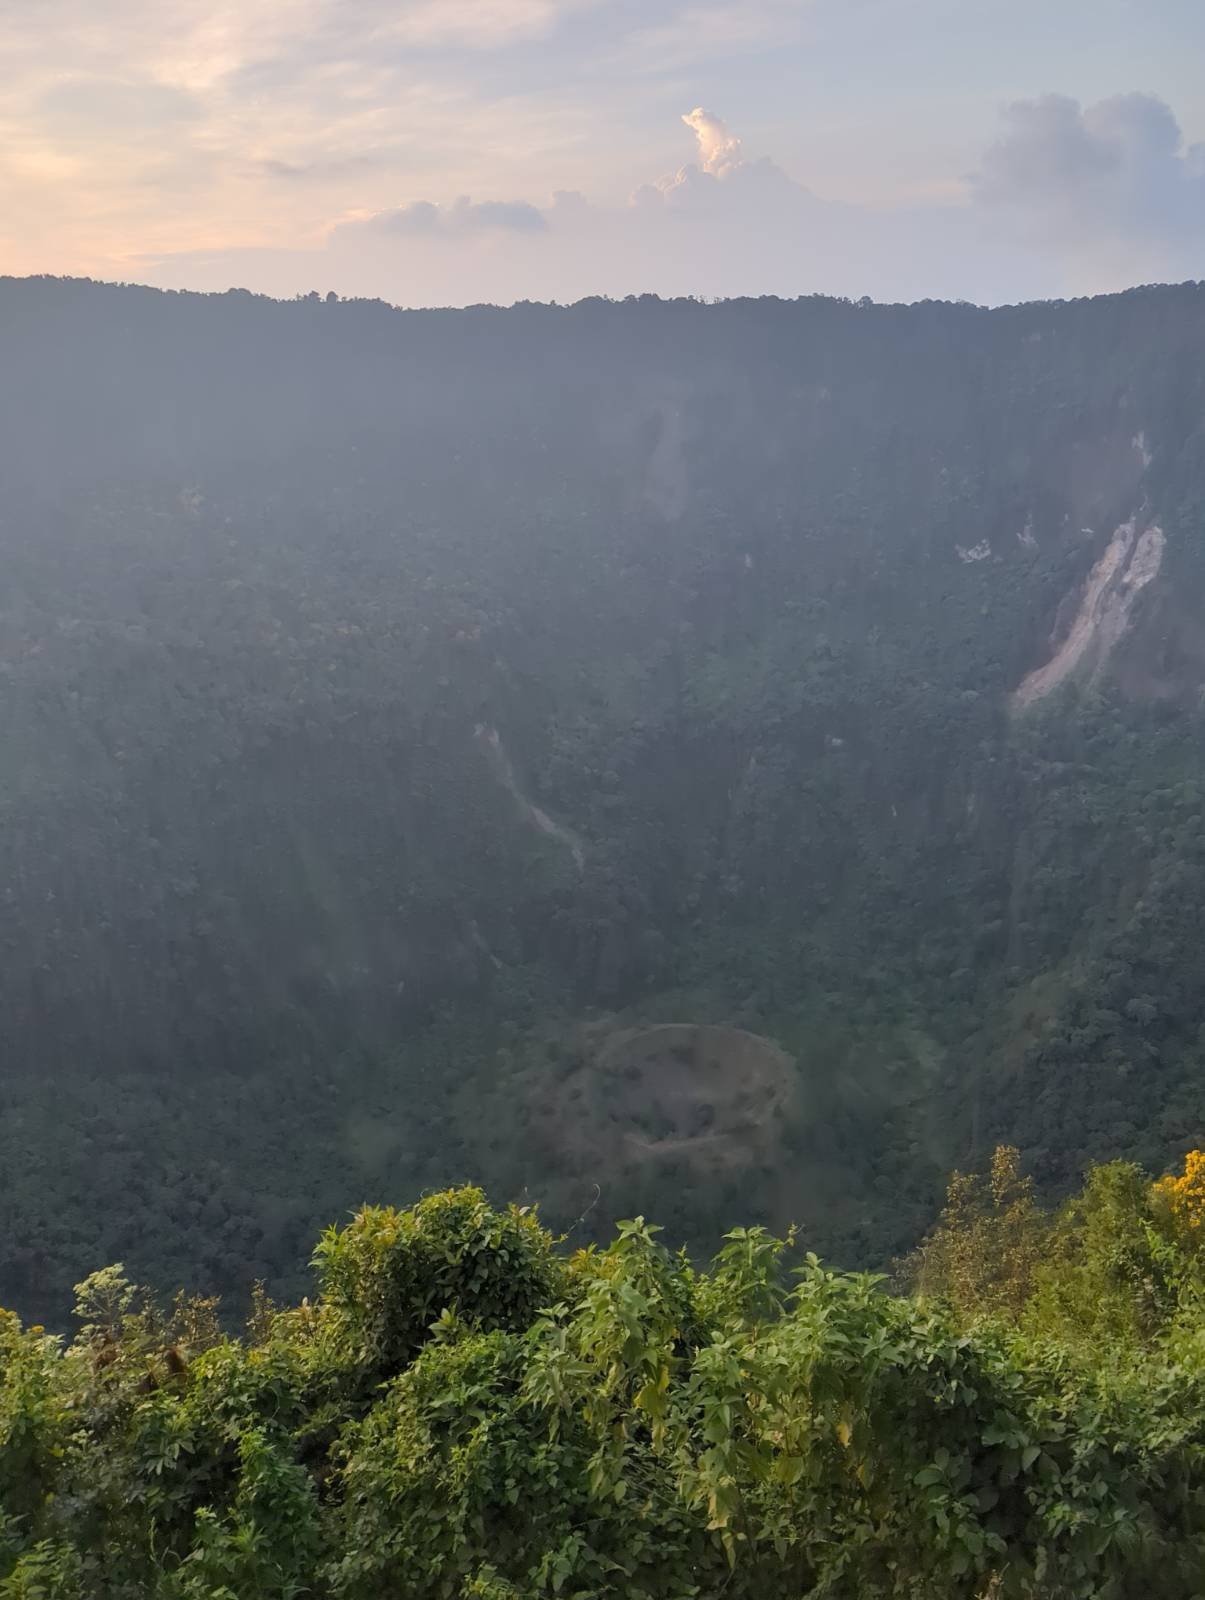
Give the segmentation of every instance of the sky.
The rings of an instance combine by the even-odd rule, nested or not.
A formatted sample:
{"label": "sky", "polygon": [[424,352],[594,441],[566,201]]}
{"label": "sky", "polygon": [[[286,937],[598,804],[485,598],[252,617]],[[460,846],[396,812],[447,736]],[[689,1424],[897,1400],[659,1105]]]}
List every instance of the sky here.
{"label": "sky", "polygon": [[988,303],[1094,293],[1145,282],[1205,277],[1205,7],[1200,0],[60,0],[0,0],[0,272],[82,275],[187,288],[368,295],[411,306],[648,293],[702,295],[830,293],[887,300],[958,298]]}

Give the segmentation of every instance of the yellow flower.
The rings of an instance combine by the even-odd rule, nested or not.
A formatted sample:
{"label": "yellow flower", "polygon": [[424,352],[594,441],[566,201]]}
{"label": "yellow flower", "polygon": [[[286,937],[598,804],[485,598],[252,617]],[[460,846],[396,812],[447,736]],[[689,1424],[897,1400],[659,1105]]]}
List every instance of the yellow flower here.
{"label": "yellow flower", "polygon": [[1205,1152],[1195,1150],[1186,1154],[1183,1174],[1179,1176],[1168,1175],[1153,1185],[1152,1195],[1158,1206],[1164,1210],[1173,1228],[1182,1235],[1199,1236],[1205,1228]]}

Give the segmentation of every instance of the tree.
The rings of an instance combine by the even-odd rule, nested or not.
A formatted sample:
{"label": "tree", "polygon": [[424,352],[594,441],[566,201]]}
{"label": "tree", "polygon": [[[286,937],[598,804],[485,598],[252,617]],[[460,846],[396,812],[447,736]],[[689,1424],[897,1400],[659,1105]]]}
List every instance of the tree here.
{"label": "tree", "polygon": [[1031,1177],[1021,1174],[1019,1150],[1009,1145],[995,1149],[988,1178],[955,1172],[949,1182],[946,1203],[937,1225],[921,1244],[908,1266],[920,1295],[947,1298],[964,1320],[987,1316],[1019,1317],[1033,1292],[1035,1276],[1049,1232],[1049,1219],[1036,1204]]}

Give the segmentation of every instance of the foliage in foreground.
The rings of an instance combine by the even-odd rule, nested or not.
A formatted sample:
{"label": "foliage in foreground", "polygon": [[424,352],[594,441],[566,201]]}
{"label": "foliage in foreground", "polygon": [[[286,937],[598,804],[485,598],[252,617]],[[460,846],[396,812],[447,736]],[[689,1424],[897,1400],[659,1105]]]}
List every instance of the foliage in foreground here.
{"label": "foliage in foreground", "polygon": [[[830,1272],[812,1256],[789,1270],[790,1245],[758,1230],[734,1230],[706,1272],[664,1249],[643,1219],[623,1223],[609,1248],[563,1251],[528,1210],[493,1211],[474,1188],[435,1194],[407,1212],[369,1208],[319,1242],[319,1297],[284,1311],[258,1297],[244,1338],[223,1334],[212,1303],[178,1297],[170,1314],[156,1309],[112,1267],[79,1286],[80,1332],[70,1344],[0,1316],[0,1595],[27,1600],[294,1600],[469,1600],[805,1596],[1184,1597],[1200,1594],[1205,1566],[1205,1372],[1191,1195],[1103,1167],[1058,1220],[1035,1212],[1009,1152],[1000,1153],[990,1196],[965,1181],[920,1258],[921,1295],[890,1296],[874,1278]],[[979,1265],[967,1243],[996,1251],[997,1280],[970,1281]],[[1125,1338],[1090,1338],[1091,1306]]]}

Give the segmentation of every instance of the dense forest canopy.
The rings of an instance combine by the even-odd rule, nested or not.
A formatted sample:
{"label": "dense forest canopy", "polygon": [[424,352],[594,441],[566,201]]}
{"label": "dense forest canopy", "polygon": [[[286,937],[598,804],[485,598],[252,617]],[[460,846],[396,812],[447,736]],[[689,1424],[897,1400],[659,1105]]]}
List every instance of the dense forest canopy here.
{"label": "dense forest canopy", "polygon": [[5,735],[0,790],[1,1302],[62,1328],[74,1283],[103,1260],[124,1259],[137,1280],[238,1296],[254,1278],[295,1296],[308,1240],[370,1195],[399,1200],[472,1177],[588,1237],[639,1211],[660,1217],[670,1239],[709,1249],[732,1218],[803,1229],[807,1244],[850,1265],[878,1265],[916,1243],[939,1201],[944,1172],[1007,1139],[1023,1147],[1042,1195],[1067,1194],[1092,1158],[1128,1157],[1162,1173],[1201,1139],[1205,874],[1205,288],[1193,285],[989,311],[955,304],[638,300],[421,313],[315,296],[291,303],[36,278],[0,281],[0,683]]}

